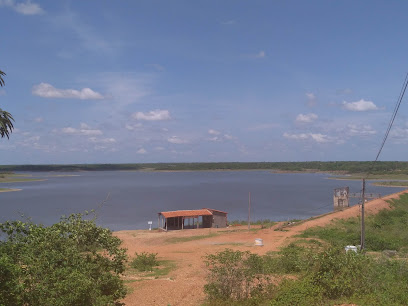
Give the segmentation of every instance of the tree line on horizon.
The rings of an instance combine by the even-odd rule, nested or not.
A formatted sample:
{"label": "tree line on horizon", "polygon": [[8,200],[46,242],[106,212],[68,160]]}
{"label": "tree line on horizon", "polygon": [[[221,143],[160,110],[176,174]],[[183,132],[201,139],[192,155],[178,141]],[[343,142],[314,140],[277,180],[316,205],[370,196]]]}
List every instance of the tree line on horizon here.
{"label": "tree line on horizon", "polygon": [[379,174],[408,174],[408,162],[400,161],[379,161],[375,162],[365,161],[331,161],[327,162],[315,161],[309,162],[223,162],[201,163],[136,163],[114,164],[77,164],[23,165],[0,165],[0,172],[23,171],[101,171],[124,170],[177,171],[233,170],[266,170],[277,171],[300,172],[328,172],[346,174],[366,173]]}

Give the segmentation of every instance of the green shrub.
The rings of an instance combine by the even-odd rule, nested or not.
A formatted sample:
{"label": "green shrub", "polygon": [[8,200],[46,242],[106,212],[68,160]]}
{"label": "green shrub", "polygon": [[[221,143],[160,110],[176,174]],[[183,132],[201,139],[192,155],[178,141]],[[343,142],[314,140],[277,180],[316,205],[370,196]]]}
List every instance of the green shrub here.
{"label": "green shrub", "polygon": [[240,300],[247,299],[261,293],[264,289],[267,283],[267,279],[261,275],[263,264],[262,257],[258,255],[248,252],[234,251],[229,248],[224,251],[205,256],[205,263],[209,270],[208,281],[204,288],[205,292],[210,299],[221,300],[231,299],[234,300]]}
{"label": "green shrub", "polygon": [[68,217],[62,217],[60,222],[48,227],[27,222],[15,221],[10,221],[0,224],[0,305],[113,305],[126,295],[126,289],[120,276],[125,270],[126,250],[120,248],[121,240],[113,236],[110,230],[96,226],[94,220],[84,220],[82,214],[75,214]]}
{"label": "green shrub", "polygon": [[270,305],[276,306],[279,305],[319,305],[323,304],[323,295],[322,291],[320,287],[314,285],[312,280],[309,278],[303,278],[305,279],[297,280],[285,279],[277,288],[276,293],[272,300],[270,301]]}
{"label": "green shrub", "polygon": [[356,293],[363,293],[368,288],[370,271],[371,267],[371,262],[370,258],[360,253],[350,252],[345,252],[344,249],[334,248],[330,248],[316,255],[313,263],[308,270],[308,273],[314,285],[320,288],[324,296],[330,299],[335,299],[341,297],[349,297]]}
{"label": "green shrub", "polygon": [[153,267],[154,267],[159,265],[157,258],[157,253],[151,253],[143,252],[139,254],[135,252],[135,257],[132,261],[130,266],[141,272],[148,271],[153,271]]}

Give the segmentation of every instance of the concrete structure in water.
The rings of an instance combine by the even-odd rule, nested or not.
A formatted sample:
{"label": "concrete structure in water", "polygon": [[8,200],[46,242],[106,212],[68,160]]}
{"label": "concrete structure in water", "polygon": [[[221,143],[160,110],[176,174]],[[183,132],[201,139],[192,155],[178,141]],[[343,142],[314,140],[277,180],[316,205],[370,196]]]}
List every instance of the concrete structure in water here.
{"label": "concrete structure in water", "polygon": [[334,202],[334,210],[340,210],[346,207],[349,207],[349,187],[341,187],[343,188],[338,188],[334,189],[334,194],[333,198]]}
{"label": "concrete structure in water", "polygon": [[197,228],[223,228],[227,226],[227,213],[222,211],[206,208],[196,210],[186,210],[172,211],[162,212],[158,213],[158,228],[165,231],[170,230],[190,229]]}

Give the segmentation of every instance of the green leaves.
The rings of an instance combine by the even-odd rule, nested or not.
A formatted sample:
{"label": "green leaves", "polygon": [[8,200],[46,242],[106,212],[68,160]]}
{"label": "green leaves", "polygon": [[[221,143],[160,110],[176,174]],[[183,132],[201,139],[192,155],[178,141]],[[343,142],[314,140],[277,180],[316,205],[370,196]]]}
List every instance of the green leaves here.
{"label": "green leaves", "polygon": [[86,220],[82,214],[74,214],[67,217],[62,217],[60,222],[48,227],[29,222],[13,221],[0,224],[0,270],[1,274],[0,289],[0,304],[12,305],[17,304],[42,305],[108,305],[113,304],[126,295],[126,290],[120,276],[125,268],[125,262],[127,258],[125,249],[120,248],[121,241],[108,229],[96,226],[94,219]]}
{"label": "green leaves", "polygon": [[[0,107],[0,137],[2,138],[6,136],[8,138],[14,127],[13,128],[13,123],[14,119],[11,114],[5,111],[3,111]],[[3,76],[7,75],[2,71],[0,69],[0,87],[3,87],[5,84],[3,77]]]}

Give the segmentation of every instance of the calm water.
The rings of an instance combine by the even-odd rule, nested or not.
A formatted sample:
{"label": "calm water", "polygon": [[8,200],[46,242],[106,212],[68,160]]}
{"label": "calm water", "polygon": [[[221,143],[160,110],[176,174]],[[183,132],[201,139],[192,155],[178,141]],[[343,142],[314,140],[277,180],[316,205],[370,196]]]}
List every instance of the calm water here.
{"label": "calm water", "polygon": [[[302,219],[331,211],[333,207],[332,197],[334,188],[349,186],[351,192],[361,192],[361,181],[346,181],[330,180],[326,174],[278,174],[267,171],[180,172],[129,172],[107,171],[105,172],[82,172],[75,176],[64,176],[56,177],[54,173],[32,173],[34,178],[46,178],[46,181],[2,184],[0,187],[19,188],[24,190],[17,192],[0,193],[0,222],[19,218],[21,214],[31,217],[33,221],[49,225],[58,221],[60,216],[98,208],[98,219],[97,223],[115,230],[148,228],[147,221],[153,221],[153,226],[157,227],[157,213],[161,211],[185,209],[197,209],[205,207],[226,211],[229,220],[246,219],[248,207],[248,192],[251,192],[252,213],[253,219],[287,220],[295,218]],[[378,187],[368,184],[367,192],[386,194],[397,192],[404,188]],[[100,205],[107,198],[106,204]],[[357,198],[352,204],[357,203]]]}

